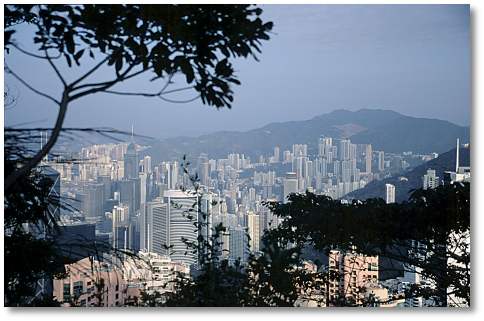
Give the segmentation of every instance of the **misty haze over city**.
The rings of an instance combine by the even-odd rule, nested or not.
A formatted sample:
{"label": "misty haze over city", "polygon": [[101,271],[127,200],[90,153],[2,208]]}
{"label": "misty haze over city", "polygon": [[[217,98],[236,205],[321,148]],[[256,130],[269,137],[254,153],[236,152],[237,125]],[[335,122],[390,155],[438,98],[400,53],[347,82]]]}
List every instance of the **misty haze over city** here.
{"label": "misty haze over city", "polygon": [[[358,110],[364,108],[388,109],[410,116],[442,119],[461,125],[468,125],[470,120],[470,86],[469,7],[444,5],[369,5],[263,5],[265,18],[274,22],[270,41],[262,44],[262,53],[258,55],[260,62],[255,62],[252,58],[235,60],[235,69],[243,85],[234,87],[234,103],[231,110],[226,108],[216,109],[203,106],[199,100],[186,104],[172,104],[152,98],[130,97],[100,94],[75,102],[68,112],[65,124],[69,127],[111,127],[129,132],[133,123],[136,133],[157,138],[187,135],[192,136],[223,130],[249,130],[274,122],[308,119],[338,109]],[[52,126],[57,109],[48,101],[40,98],[6,75],[11,91],[19,95],[17,105],[5,113],[6,124],[11,125],[34,121],[34,125],[41,127]],[[39,64],[32,57],[6,55],[7,63],[39,88],[54,94],[58,82],[47,63]],[[147,76],[121,85],[116,88],[128,88],[134,91],[161,87],[162,83],[156,82],[147,87]],[[28,31],[34,27],[20,26],[16,38],[29,49]],[[185,92],[173,98],[192,98],[195,93]],[[58,68],[68,71],[64,61]]]}

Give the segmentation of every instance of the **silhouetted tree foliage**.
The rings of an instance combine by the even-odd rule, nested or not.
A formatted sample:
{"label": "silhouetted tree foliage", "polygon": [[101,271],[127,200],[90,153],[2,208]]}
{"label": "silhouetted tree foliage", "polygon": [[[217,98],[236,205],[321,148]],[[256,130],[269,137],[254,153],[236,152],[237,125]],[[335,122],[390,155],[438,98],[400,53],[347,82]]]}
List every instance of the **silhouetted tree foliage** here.
{"label": "silhouetted tree foliage", "polygon": [[[287,204],[269,203],[270,208],[278,215],[285,219],[276,232],[279,236],[295,244],[311,244],[326,254],[332,249],[349,250],[356,248],[359,253],[370,255],[377,255],[397,260],[413,266],[422,268],[422,275],[433,281],[436,287],[431,294],[427,289],[427,296],[433,296],[439,306],[458,304],[454,302],[447,302],[454,296],[470,304],[470,183],[457,183],[427,190],[419,189],[414,191],[407,202],[396,204],[387,204],[381,199],[369,199],[365,201],[354,201],[349,205],[325,196],[309,193],[291,195]],[[448,294],[448,289],[454,289]]]}
{"label": "silhouetted tree foliage", "polygon": [[[33,87],[6,64],[6,71],[29,89],[59,106],[59,112],[53,132],[45,146],[29,162],[6,177],[5,188],[10,188],[16,179],[37,165],[54,145],[62,127],[68,104],[82,97],[100,92],[115,94],[158,98],[170,102],[185,102],[200,98],[203,103],[217,107],[230,107],[233,100],[232,85],[241,83],[236,76],[231,62],[233,58],[253,56],[260,52],[261,41],[269,39],[269,33],[273,26],[272,22],[263,22],[260,17],[262,9],[249,5],[120,5],[5,5],[5,49],[14,48],[26,55],[46,61],[52,68],[62,85],[61,93],[57,99]],[[166,83],[160,85],[160,90],[152,93],[113,90],[113,86],[142,74],[152,74],[152,82],[164,78]],[[40,54],[27,51],[14,39],[16,22],[28,21],[37,28],[32,40]],[[57,67],[58,59],[63,58],[69,67],[79,66],[86,63],[87,56],[96,60],[95,65],[81,76],[69,83]],[[194,90],[198,95],[194,98],[186,100],[176,100],[167,95],[186,90]],[[187,87],[168,89],[176,73],[185,76]],[[99,82],[86,81],[95,74],[106,79]]]}
{"label": "silhouetted tree foliage", "polygon": [[[34,170],[29,175],[19,179],[13,187],[4,193],[4,207],[5,275],[4,287],[5,291],[5,306],[43,305],[54,305],[50,298],[41,299],[35,295],[38,290],[37,282],[42,279],[50,277],[59,272],[64,261],[62,256],[56,252],[51,240],[37,238],[25,230],[24,224],[28,224],[40,233],[47,231],[52,233],[57,227],[56,222],[57,218],[48,210],[51,205],[59,205],[60,200],[49,192],[53,183],[49,178],[38,170]],[[33,138],[31,136],[19,136],[5,131],[4,166],[6,176],[13,171],[21,159],[28,153],[22,143]]]}
{"label": "silhouetted tree foliage", "polygon": [[[290,195],[288,204],[273,202],[267,204],[275,214],[285,219],[278,228],[266,231],[262,239],[263,246],[260,253],[252,254],[247,265],[230,266],[212,255],[202,261],[200,273],[194,277],[177,280],[176,292],[170,296],[166,304],[170,306],[298,306],[303,298],[334,306],[357,306],[356,302],[342,297],[333,302],[327,299],[327,282],[343,277],[336,272],[326,271],[309,272],[302,267],[304,262],[301,252],[305,246],[312,245],[323,253],[329,254],[329,250],[352,251],[371,256],[387,257],[422,269],[420,274],[433,282],[434,287],[420,287],[416,285],[407,290],[406,296],[430,298],[439,306],[470,304],[470,239],[469,235],[470,213],[469,207],[470,185],[466,183],[456,183],[452,185],[441,186],[434,190],[415,190],[407,202],[399,204],[387,204],[381,199],[370,199],[346,204],[328,197],[311,193]],[[361,303],[365,306],[375,306],[377,300],[371,295]],[[218,241],[219,233],[215,232],[210,243]]]}
{"label": "silhouetted tree foliage", "polygon": [[[59,204],[48,192],[50,188],[49,179],[35,168],[54,146],[61,132],[69,104],[82,97],[100,92],[114,94],[157,98],[169,102],[186,102],[200,98],[202,103],[217,107],[231,107],[233,96],[232,85],[240,83],[235,74],[232,64],[233,58],[253,56],[257,61],[256,53],[260,53],[261,40],[268,40],[273,23],[261,21],[262,10],[255,6],[245,5],[6,5],[4,18],[5,36],[4,48],[9,55],[14,47],[20,53],[44,61],[50,65],[62,84],[59,97],[55,98],[33,87],[21,76],[6,65],[5,71],[30,90],[59,106],[56,123],[47,142],[40,151],[26,150],[24,146],[32,143],[32,137],[13,134],[6,138],[5,159],[5,250],[10,263],[5,279],[7,291],[6,305],[33,305],[32,298],[36,290],[36,280],[51,276],[54,272],[63,267],[64,259],[53,247],[49,240],[35,237],[25,232],[22,225],[26,223],[37,225],[41,229],[55,230],[57,218],[48,216],[47,208],[54,203]],[[153,82],[165,78],[158,91],[151,93],[112,90],[114,86],[142,74],[151,74]],[[15,38],[15,25],[27,22],[37,29],[31,41],[38,52],[29,52]],[[86,73],[69,83],[58,67],[61,57],[69,67],[85,65],[89,67]],[[168,95],[194,89],[198,96],[185,100],[177,100]],[[187,86],[171,89],[175,74],[184,75]],[[30,261],[37,248],[42,248],[42,257]],[[96,76],[103,81],[87,81]],[[88,56],[96,61],[88,63]]]}

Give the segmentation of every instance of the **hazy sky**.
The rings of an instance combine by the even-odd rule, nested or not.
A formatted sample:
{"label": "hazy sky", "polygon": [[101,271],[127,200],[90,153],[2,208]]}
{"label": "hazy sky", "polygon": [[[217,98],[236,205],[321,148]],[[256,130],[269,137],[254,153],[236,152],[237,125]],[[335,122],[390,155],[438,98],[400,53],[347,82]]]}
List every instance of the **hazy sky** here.
{"label": "hazy sky", "polygon": [[[97,94],[77,101],[69,108],[65,126],[76,127],[112,127],[129,131],[133,122],[137,133],[158,137],[201,134],[221,130],[245,130],[259,127],[271,122],[306,119],[341,108],[356,110],[363,108],[376,108],[391,109],[407,115],[443,119],[467,126],[470,121],[470,55],[469,6],[462,5],[265,5],[263,18],[275,22],[272,39],[263,45],[260,62],[250,59],[236,61],[235,66],[242,85],[235,87],[235,101],[232,109],[217,110],[198,101],[188,104],[172,104],[155,99]],[[10,125],[33,121],[35,126],[52,126],[56,113],[56,106],[28,91],[19,83],[6,75],[6,85],[20,97],[16,105],[5,112],[6,124]],[[45,64],[13,51],[6,58],[7,64],[38,88],[59,96],[59,82]],[[15,37],[27,49],[32,29],[23,26]],[[147,85],[145,78],[128,82],[130,91],[141,90],[161,84]],[[73,73],[63,66],[63,70]]]}

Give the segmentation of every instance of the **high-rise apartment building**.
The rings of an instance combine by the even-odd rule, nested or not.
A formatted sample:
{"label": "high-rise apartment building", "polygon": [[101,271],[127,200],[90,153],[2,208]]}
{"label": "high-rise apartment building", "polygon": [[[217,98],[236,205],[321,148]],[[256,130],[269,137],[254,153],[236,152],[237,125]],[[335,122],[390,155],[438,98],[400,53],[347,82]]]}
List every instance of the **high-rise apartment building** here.
{"label": "high-rise apartment building", "polygon": [[250,238],[249,244],[250,246],[250,251],[254,252],[258,252],[260,249],[260,224],[259,215],[251,212],[250,211],[247,215],[247,223],[248,231]]}
{"label": "high-rise apartment building", "polygon": [[426,174],[423,177],[423,189],[425,190],[430,189],[434,189],[438,187],[439,183],[439,178],[440,177],[436,176],[436,171],[432,169],[428,169]]}
{"label": "high-rise apartment building", "polygon": [[143,160],[143,172],[147,174],[151,173],[152,171],[152,167],[151,160],[152,160],[150,156],[146,155]]}
{"label": "high-rise apartment building", "polygon": [[338,159],[341,161],[350,159],[351,147],[351,141],[348,139],[341,139],[340,142],[338,151],[339,153],[339,155]]}
{"label": "high-rise apartment building", "polygon": [[279,146],[275,146],[274,148],[273,157],[273,162],[277,162],[276,163],[280,161],[280,150]]}
{"label": "high-rise apartment building", "polygon": [[304,157],[307,156],[307,145],[305,144],[294,144],[293,147],[293,157],[304,156]]}
{"label": "high-rise apartment building", "polygon": [[318,147],[318,156],[329,158],[330,153],[332,153],[332,138],[330,137],[325,137],[323,136],[319,138]]}
{"label": "high-rise apartment building", "polygon": [[86,183],[83,188],[82,207],[85,217],[92,218],[100,218],[104,214],[104,210],[103,206],[104,202],[104,185],[96,183]]}
{"label": "high-rise apartment building", "polygon": [[365,170],[367,174],[370,174],[372,171],[372,158],[373,154],[372,150],[372,146],[371,144],[367,144],[366,146],[365,153]]}
{"label": "high-rise apartment building", "polygon": [[368,256],[352,252],[344,252],[331,250],[328,257],[329,262],[328,269],[336,277],[329,280],[329,291],[328,296],[330,305],[342,300],[350,303],[361,304],[364,298],[365,291],[365,287],[375,286],[378,282],[378,256]]}
{"label": "high-rise apartment building", "polygon": [[138,178],[139,164],[137,151],[134,142],[132,142],[128,145],[126,153],[124,156],[124,177],[125,179],[129,179]]}
{"label": "high-rise apartment building", "polygon": [[249,255],[248,241],[248,237],[246,229],[241,226],[237,226],[229,228],[229,258],[231,262],[238,260],[242,263],[247,262]]}
{"label": "high-rise apartment building", "polygon": [[378,171],[383,172],[385,168],[385,158],[384,151],[378,151]]}
{"label": "high-rise apartment building", "polygon": [[392,184],[385,184],[386,190],[386,204],[395,203],[395,186]]}
{"label": "high-rise apartment building", "polygon": [[130,224],[129,223],[129,206],[122,204],[114,207],[112,211],[112,247],[117,250],[124,250],[130,248],[129,235]]}
{"label": "high-rise apartment building", "polygon": [[132,179],[124,179],[116,183],[119,194],[120,202],[125,204],[129,206],[130,216],[134,217],[139,209],[141,204],[141,186],[139,178],[134,178]]}
{"label": "high-rise apartment building", "polygon": [[[193,243],[197,242],[198,234],[196,226],[194,224],[198,223],[198,213],[197,196],[189,192],[178,190],[165,190],[163,197],[163,203],[152,204],[152,202],[148,203],[147,209],[148,223],[151,217],[151,227],[147,229],[146,234],[151,235],[148,244],[152,251],[164,255],[169,255],[172,260],[178,262],[190,265],[196,263],[198,257],[191,248],[187,248],[187,243]],[[148,234],[151,229],[152,233]]]}
{"label": "high-rise apartment building", "polygon": [[283,181],[283,202],[285,203],[287,202],[287,198],[290,194],[299,192],[298,191],[298,180],[295,172],[289,172],[285,174],[287,175],[286,176]]}

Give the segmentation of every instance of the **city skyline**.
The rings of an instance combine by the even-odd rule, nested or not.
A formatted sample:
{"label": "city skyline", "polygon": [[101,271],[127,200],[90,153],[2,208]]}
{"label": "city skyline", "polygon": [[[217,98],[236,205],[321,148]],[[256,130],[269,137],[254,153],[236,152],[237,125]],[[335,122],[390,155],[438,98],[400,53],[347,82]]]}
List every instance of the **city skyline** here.
{"label": "city skyline", "polygon": [[108,307],[274,307],[317,308],[350,307],[404,308],[471,307],[470,194],[475,166],[471,167],[471,50],[469,5],[325,5],[33,4],[5,4],[4,210],[5,306]]}

